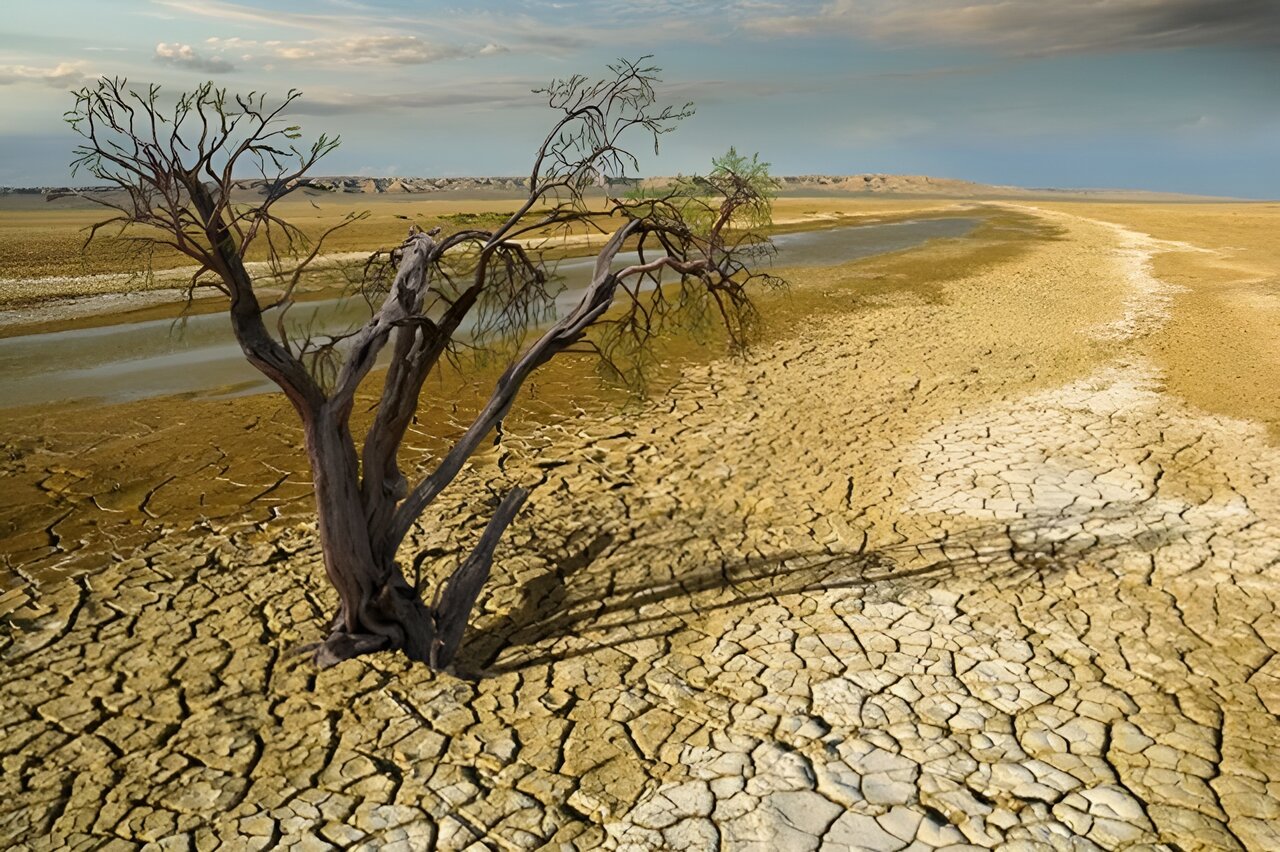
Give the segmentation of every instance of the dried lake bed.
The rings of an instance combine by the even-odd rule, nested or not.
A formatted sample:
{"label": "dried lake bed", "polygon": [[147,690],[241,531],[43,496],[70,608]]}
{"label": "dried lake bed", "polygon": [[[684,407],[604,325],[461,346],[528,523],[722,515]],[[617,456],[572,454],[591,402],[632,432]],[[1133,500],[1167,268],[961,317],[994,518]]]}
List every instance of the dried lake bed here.
{"label": "dried lake bed", "polygon": [[[272,397],[170,400],[6,413],[5,559],[72,578],[32,588],[4,634],[0,836],[12,847],[100,846],[177,848],[484,847],[852,849],[1268,849],[1280,846],[1280,451],[1280,346],[1276,334],[1280,209],[1273,205],[1057,205],[991,206],[969,237],[794,273],[765,340],[743,360],[672,354],[670,387],[619,411],[604,391],[571,410],[557,403],[583,386],[569,371],[549,375],[500,446],[481,458],[414,535],[438,571],[478,532],[492,479],[536,485],[530,508],[513,528],[455,678],[376,656],[319,673],[287,650],[316,637],[331,600],[304,515],[306,485],[287,414]],[[449,431],[448,410],[423,418],[421,447]],[[798,216],[837,202],[789,200]]]}
{"label": "dried lake bed", "polygon": [[[114,322],[100,314],[92,327],[12,335],[0,339],[0,407],[13,408],[61,402],[118,402],[177,394],[204,393],[259,393],[274,390],[274,386],[246,362],[222,313],[203,313],[176,322],[168,318],[140,320],[126,314]],[[775,241],[779,253],[772,264],[781,267],[831,266],[873,255],[905,250],[930,240],[962,237],[974,229],[980,220],[959,215],[851,225],[780,234]],[[358,293],[307,302],[291,311],[295,338],[309,330],[324,334],[344,334],[369,318],[369,305]],[[555,305],[560,312],[571,310],[591,278],[592,258],[560,260],[553,268],[562,288]],[[637,260],[634,252],[621,254],[616,264],[624,266]],[[274,328],[275,312],[268,312],[267,320]]]}

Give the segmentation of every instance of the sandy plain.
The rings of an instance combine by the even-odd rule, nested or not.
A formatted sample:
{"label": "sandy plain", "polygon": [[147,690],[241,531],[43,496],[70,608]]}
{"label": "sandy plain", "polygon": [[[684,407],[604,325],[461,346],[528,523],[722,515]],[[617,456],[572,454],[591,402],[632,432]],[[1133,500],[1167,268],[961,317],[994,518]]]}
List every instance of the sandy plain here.
{"label": "sandy plain", "polygon": [[[270,396],[10,415],[3,517],[40,516],[4,541],[11,567],[52,560],[70,580],[26,588],[2,635],[0,837],[15,847],[439,848],[1020,849],[1272,849],[1280,844],[1280,503],[1273,372],[1278,368],[1276,205],[997,204],[974,237],[791,276],[791,291],[764,302],[771,326],[747,359],[704,358],[672,341],[668,384],[644,404],[584,391],[580,364],[549,375],[506,436],[423,521],[414,540],[437,572],[480,530],[484,501],[505,481],[536,485],[531,507],[513,528],[456,675],[434,675],[387,655],[318,672],[288,649],[314,638],[331,603],[301,506],[307,489],[290,425]],[[428,453],[460,414],[425,412],[418,447]],[[840,213],[830,200],[784,199],[800,217]]]}

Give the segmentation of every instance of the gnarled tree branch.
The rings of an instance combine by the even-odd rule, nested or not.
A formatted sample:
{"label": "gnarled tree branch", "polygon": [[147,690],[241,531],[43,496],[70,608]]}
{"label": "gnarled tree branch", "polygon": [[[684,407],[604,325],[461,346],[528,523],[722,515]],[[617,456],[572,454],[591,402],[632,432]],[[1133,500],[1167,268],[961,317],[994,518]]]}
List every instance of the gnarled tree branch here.
{"label": "gnarled tree branch", "polygon": [[[272,103],[261,93],[238,97],[206,83],[166,108],[156,87],[136,93],[122,80],[103,80],[80,91],[67,119],[83,139],[74,163],[117,190],[84,195],[112,212],[89,232],[91,240],[106,226],[130,231],[127,237],[180,252],[197,263],[190,287],[209,281],[227,296],[230,322],[246,358],[285,392],[302,419],[316,500],[319,536],[326,574],[340,596],[330,635],[315,654],[322,666],[370,651],[393,649],[438,668],[454,658],[500,539],[529,495],[515,486],[500,503],[474,551],[460,562],[428,605],[402,572],[396,555],[412,526],[507,415],[528,377],[559,353],[590,348],[614,366],[686,311],[720,314],[734,343],[742,343],[750,323],[749,282],[764,279],[751,265],[771,247],[760,230],[767,222],[772,188],[766,165],[728,153],[705,178],[682,178],[667,188],[618,200],[596,191],[639,165],[631,147],[639,137],[654,144],[692,112],[690,106],[658,106],[656,69],[644,58],[610,65],[610,75],[596,82],[574,75],[539,90],[558,117],[532,159],[527,197],[494,229],[412,231],[401,246],[365,267],[369,318],[352,331],[291,340],[285,320],[304,275],[320,257],[325,238],[359,217],[355,214],[312,240],[275,210],[338,141],[322,135],[308,147],[297,147],[300,131],[282,119],[299,92]],[[432,470],[410,487],[399,468],[399,451],[430,371],[464,347],[516,352],[474,420]],[[590,281],[570,311],[554,317],[556,277],[542,255],[526,246],[531,237],[547,241],[585,232],[608,235],[595,258]],[[389,344],[390,358],[359,453],[351,432],[351,414]],[[270,304],[262,304],[247,262],[251,249],[267,261],[270,280],[284,284]],[[277,310],[275,336],[266,330],[266,310]]]}

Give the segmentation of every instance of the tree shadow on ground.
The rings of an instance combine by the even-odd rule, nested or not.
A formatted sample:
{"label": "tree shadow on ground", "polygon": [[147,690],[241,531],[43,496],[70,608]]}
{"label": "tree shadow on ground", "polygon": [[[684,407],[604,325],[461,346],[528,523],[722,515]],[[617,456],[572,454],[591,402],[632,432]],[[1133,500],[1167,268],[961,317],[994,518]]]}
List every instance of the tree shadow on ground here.
{"label": "tree shadow on ground", "polygon": [[[975,526],[962,532],[938,533],[938,537],[868,550],[837,552],[828,549],[796,550],[708,565],[666,580],[634,579],[611,572],[584,575],[584,570],[616,545],[612,536],[599,534],[575,557],[550,563],[551,569],[524,586],[519,608],[471,633],[455,661],[461,676],[483,677],[540,666],[648,639],[667,639],[686,627],[690,619],[704,618],[722,609],[774,602],[788,596],[837,590],[875,590],[890,597],[913,588],[928,589],[945,580],[966,579],[1002,588],[1043,585],[1085,561],[1101,563],[1122,548],[1152,552],[1179,538],[1162,520],[1154,519],[1135,533],[1106,533],[1105,525],[1141,516],[1141,502],[1073,513],[1049,512],[1012,521]],[[598,634],[600,640],[557,648],[560,639]],[[639,546],[635,541],[621,543],[621,549]]]}

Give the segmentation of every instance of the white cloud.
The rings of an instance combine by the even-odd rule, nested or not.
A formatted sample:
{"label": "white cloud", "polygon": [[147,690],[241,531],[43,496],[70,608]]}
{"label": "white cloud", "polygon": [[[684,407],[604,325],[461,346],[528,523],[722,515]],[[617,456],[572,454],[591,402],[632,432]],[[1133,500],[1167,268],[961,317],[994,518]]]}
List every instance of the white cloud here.
{"label": "white cloud", "polygon": [[151,0],[154,4],[184,14],[215,19],[242,25],[246,24],[299,29],[324,29],[340,31],[352,24],[352,16],[333,14],[312,14],[265,10],[246,5],[218,0]]}
{"label": "white cloud", "polygon": [[309,64],[376,65],[415,65],[473,56],[487,56],[506,52],[507,48],[491,42],[480,47],[465,47],[429,41],[413,35],[360,35],[346,38],[319,38],[289,41],[283,40],[254,41],[238,38],[208,38],[205,43],[214,51],[252,51],[241,55],[259,57],[267,60]]}
{"label": "white cloud", "polygon": [[190,45],[177,43],[169,44],[163,42],[156,45],[154,57],[157,62],[182,68],[209,73],[225,73],[235,70],[234,65],[223,58],[202,55]]}
{"label": "white cloud", "polygon": [[[565,10],[540,17],[508,9],[499,13],[460,6],[440,15],[415,10],[412,5],[397,10],[382,8],[376,12],[351,2],[331,3],[332,12],[290,12],[258,8],[225,0],[150,0],[154,5],[184,16],[205,18],[242,28],[251,27],[260,32],[271,32],[273,38],[304,46],[336,45],[363,38],[418,38],[422,44],[435,46],[436,51],[455,49],[462,55],[488,54],[510,51],[535,51],[541,55],[570,52],[608,38],[616,40],[619,32],[627,33],[631,42],[645,41],[650,33],[636,30],[636,21],[663,17],[656,12],[618,22],[615,10],[608,25],[584,22],[584,10],[575,7],[571,15]],[[667,27],[678,27],[678,22],[667,22]]]}
{"label": "white cloud", "polygon": [[467,51],[458,47],[433,43],[414,36],[364,36],[345,39],[321,39],[282,44],[276,47],[275,54],[282,59],[364,64],[425,64],[466,55]]}
{"label": "white cloud", "polygon": [[69,63],[63,62],[52,68],[43,68],[21,65],[0,65],[0,85],[29,84],[50,86],[57,88],[69,88],[83,85],[91,77],[84,72],[82,63]]}
{"label": "white cloud", "polygon": [[228,50],[232,51],[246,49],[251,49],[257,47],[259,42],[252,40],[243,39],[238,37],[225,38],[215,37],[209,37],[205,41],[209,48],[215,50]]}

